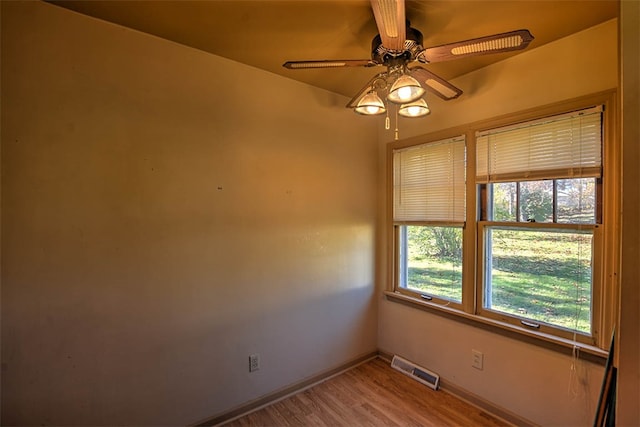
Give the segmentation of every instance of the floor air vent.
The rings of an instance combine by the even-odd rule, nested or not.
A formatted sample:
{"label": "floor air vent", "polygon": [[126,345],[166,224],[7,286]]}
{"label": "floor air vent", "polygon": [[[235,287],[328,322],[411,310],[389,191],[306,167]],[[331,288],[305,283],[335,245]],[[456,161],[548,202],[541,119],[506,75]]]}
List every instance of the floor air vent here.
{"label": "floor air vent", "polygon": [[408,376],[422,383],[435,390],[438,389],[440,376],[407,360],[395,355],[392,360],[391,367]]}

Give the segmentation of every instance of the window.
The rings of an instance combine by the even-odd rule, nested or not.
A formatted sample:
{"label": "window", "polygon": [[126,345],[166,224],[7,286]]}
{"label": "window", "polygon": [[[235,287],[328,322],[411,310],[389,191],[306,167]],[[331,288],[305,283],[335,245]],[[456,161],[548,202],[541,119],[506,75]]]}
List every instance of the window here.
{"label": "window", "polygon": [[516,317],[521,325],[538,329],[543,322],[549,325],[584,334],[591,335],[592,260],[593,252],[593,230],[585,230],[518,227],[512,226],[485,226],[484,231],[485,256],[484,261],[485,271],[483,308]]}
{"label": "window", "polygon": [[619,201],[617,197],[619,153],[607,122],[614,119],[612,97],[599,95],[593,107],[584,108],[585,100],[565,103],[570,107],[545,107],[546,115],[538,118],[533,111],[515,115],[511,124],[507,119],[490,120],[481,128],[464,127],[456,132],[462,136],[409,145],[406,141],[391,144],[389,153],[392,157],[392,186],[393,244],[389,259],[392,263],[393,292],[386,293],[393,299],[408,301],[426,309],[440,311],[446,306],[447,313],[559,343],[580,342],[588,348],[597,347],[605,350],[615,319],[617,279]]}
{"label": "window", "polygon": [[481,195],[480,240],[480,284],[482,299],[478,312],[485,316],[570,338],[579,334],[584,341],[591,342],[593,327],[594,259],[598,243],[597,228],[602,219],[596,209],[601,170],[602,111],[600,107],[477,133],[477,181]]}
{"label": "window", "polygon": [[419,293],[426,300],[441,299],[454,303],[462,302],[462,233],[465,216],[465,141],[463,137],[449,139],[395,150],[393,154],[394,176],[394,222],[398,252],[396,281],[400,290]]}
{"label": "window", "polygon": [[458,303],[462,301],[462,226],[422,226],[400,225],[399,230],[400,253],[399,278],[400,287],[418,292],[426,299],[431,300],[434,296]]}

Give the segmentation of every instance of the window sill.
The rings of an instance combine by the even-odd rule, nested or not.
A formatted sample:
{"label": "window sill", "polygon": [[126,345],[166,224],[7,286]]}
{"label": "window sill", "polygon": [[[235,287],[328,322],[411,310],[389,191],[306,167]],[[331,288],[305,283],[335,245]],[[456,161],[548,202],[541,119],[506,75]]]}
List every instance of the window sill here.
{"label": "window sill", "polygon": [[581,358],[604,366],[609,352],[594,346],[587,345],[544,333],[536,332],[509,324],[463,312],[459,310],[395,292],[385,291],[384,294],[389,301],[396,302],[455,320],[475,327],[480,328],[528,343],[570,355],[573,354],[574,347],[578,349]]}

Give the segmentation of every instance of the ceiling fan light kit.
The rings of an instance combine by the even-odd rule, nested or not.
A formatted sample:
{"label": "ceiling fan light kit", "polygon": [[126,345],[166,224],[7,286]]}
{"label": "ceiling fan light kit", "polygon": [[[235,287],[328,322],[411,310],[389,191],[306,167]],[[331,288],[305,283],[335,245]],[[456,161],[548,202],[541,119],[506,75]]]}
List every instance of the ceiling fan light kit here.
{"label": "ceiling fan light kit", "polygon": [[416,79],[406,74],[402,74],[392,84],[387,97],[388,100],[397,104],[407,103],[412,102],[420,98],[424,94],[425,90]]}
{"label": "ceiling fan light kit", "polygon": [[386,112],[386,108],[382,100],[375,91],[371,91],[361,98],[358,104],[354,110],[356,113],[364,115],[377,115]]}
{"label": "ceiling fan light kit", "polygon": [[[523,29],[427,48],[423,48],[423,34],[410,26],[410,22],[406,20],[404,0],[371,0],[371,5],[379,33],[372,40],[371,59],[345,60],[286,61],[283,66],[289,69],[298,69],[387,66],[387,71],[375,75],[348,103],[347,107],[362,115],[378,115],[389,111],[382,98],[400,106],[396,110],[398,115],[411,118],[427,116],[431,111],[422,97],[427,90],[446,101],[454,99],[462,95],[462,90],[423,67],[419,66],[407,67],[411,63],[428,64],[479,55],[513,51],[525,49],[534,38],[528,30]],[[387,130],[389,119],[387,115]]]}
{"label": "ceiling fan light kit", "polygon": [[404,104],[399,107],[398,114],[404,117],[413,118],[426,116],[426,115],[430,114],[430,110],[425,100],[423,99],[417,99],[419,100],[406,104]]}

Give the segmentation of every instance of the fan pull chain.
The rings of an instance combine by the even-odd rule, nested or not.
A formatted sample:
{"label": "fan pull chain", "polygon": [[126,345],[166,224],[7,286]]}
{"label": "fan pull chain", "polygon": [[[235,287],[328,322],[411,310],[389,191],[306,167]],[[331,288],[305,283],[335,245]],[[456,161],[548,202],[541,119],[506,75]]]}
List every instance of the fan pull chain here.
{"label": "fan pull chain", "polygon": [[388,110],[387,113],[385,120],[385,129],[388,130],[390,129],[390,119],[388,114]]}
{"label": "fan pull chain", "polygon": [[398,121],[398,108],[396,108],[395,113],[395,140],[397,141],[399,138]]}

